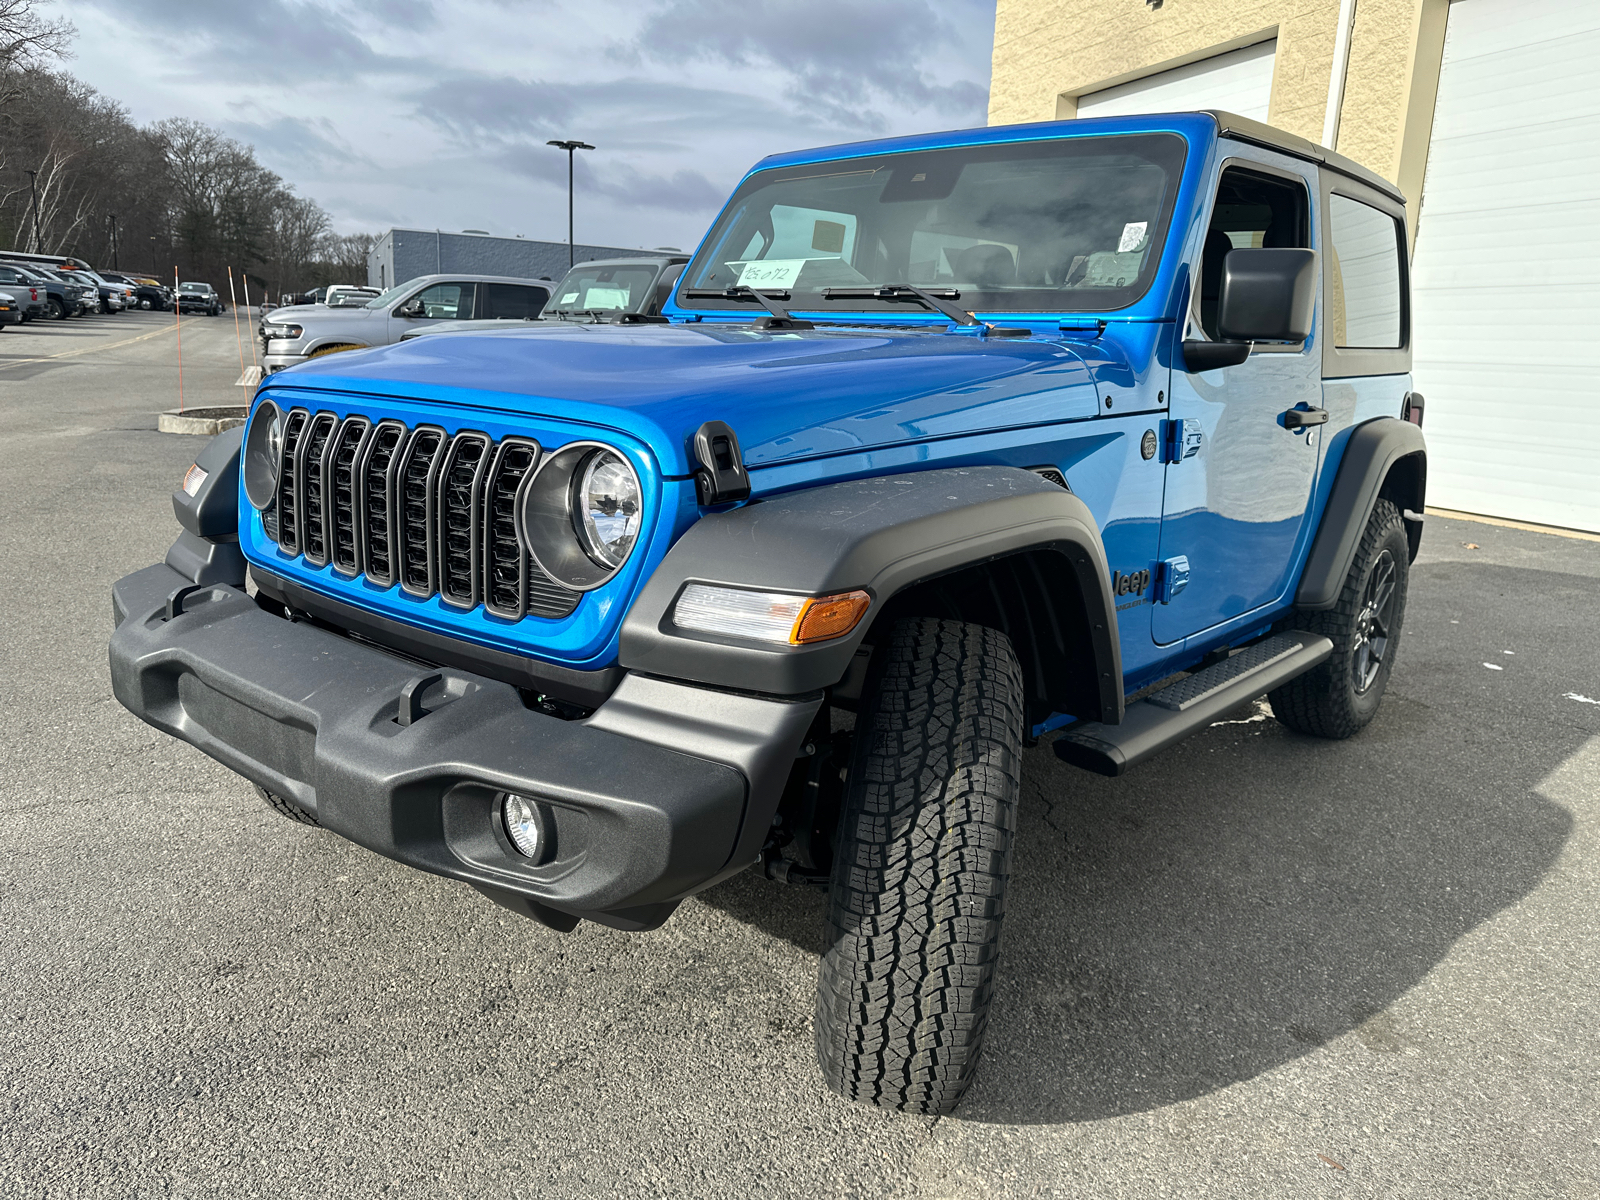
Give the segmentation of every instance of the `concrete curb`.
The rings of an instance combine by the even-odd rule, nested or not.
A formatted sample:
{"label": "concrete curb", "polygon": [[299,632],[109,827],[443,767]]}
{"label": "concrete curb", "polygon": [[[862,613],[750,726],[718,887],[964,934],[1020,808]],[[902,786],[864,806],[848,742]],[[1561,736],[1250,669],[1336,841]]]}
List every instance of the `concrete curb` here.
{"label": "concrete curb", "polygon": [[169,410],[158,414],[158,431],[165,433],[210,436],[244,424],[248,411],[247,405],[190,408],[181,413],[176,410]]}

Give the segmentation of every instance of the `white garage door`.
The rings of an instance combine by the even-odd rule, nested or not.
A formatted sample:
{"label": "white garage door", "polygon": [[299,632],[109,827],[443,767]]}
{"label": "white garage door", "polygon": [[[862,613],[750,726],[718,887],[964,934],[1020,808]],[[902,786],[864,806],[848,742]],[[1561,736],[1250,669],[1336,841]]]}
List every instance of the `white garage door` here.
{"label": "white garage door", "polygon": [[1456,0],[1452,3],[1414,258],[1414,383],[1427,399],[1426,426],[1430,452],[1428,501],[1435,506],[1600,532],[1600,152],[1600,5],[1586,0]]}
{"label": "white garage door", "polygon": [[1077,116],[1096,117],[1215,108],[1262,121],[1267,121],[1276,45],[1275,40],[1271,40],[1082,96],[1078,99]]}

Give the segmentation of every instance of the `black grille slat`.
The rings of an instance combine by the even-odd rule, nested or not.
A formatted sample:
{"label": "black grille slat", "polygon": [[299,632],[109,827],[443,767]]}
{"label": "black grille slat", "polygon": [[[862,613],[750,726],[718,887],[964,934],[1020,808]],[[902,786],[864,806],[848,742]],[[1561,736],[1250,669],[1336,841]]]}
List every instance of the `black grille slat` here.
{"label": "black grille slat", "polygon": [[397,573],[403,590],[420,597],[431,597],[437,590],[437,483],[449,440],[443,431],[435,427],[421,426],[412,433],[401,456],[392,503],[398,508],[396,543],[398,554]]}
{"label": "black grille slat", "polygon": [[281,549],[291,555],[300,553],[302,545],[302,533],[299,515],[301,510],[299,502],[299,450],[309,414],[304,409],[294,409],[289,413],[285,423],[281,455],[277,503],[278,517],[278,542]]}
{"label": "black grille slat", "polygon": [[480,598],[482,520],[481,498],[484,478],[490,462],[490,439],[481,433],[463,432],[454,436],[440,476],[438,509],[439,553],[439,592],[445,602],[466,609],[476,607]]}
{"label": "black grille slat", "polygon": [[537,463],[540,451],[538,444],[528,439],[506,438],[497,447],[485,487],[484,540],[484,601],[486,609],[495,615],[515,620],[525,615],[529,564],[531,560],[522,548],[515,528],[515,507],[519,488]]}
{"label": "black grille slat", "polygon": [[339,420],[330,413],[318,413],[307,425],[302,448],[296,455],[299,473],[298,492],[300,503],[299,522],[302,540],[302,552],[309,563],[319,567],[327,565],[326,504],[328,499],[326,483],[327,453]]}
{"label": "black grille slat", "polygon": [[394,493],[394,475],[399,452],[408,431],[397,421],[382,421],[374,429],[359,464],[357,480],[359,488],[358,507],[362,515],[362,568],[369,579],[385,587],[395,583],[394,564],[395,552],[393,535],[396,524],[391,504]]}
{"label": "black grille slat", "polygon": [[364,538],[360,536],[357,519],[359,490],[358,475],[367,436],[372,431],[372,423],[363,416],[351,416],[345,420],[329,448],[325,470],[329,495],[325,531],[329,557],[337,570],[353,575],[361,574],[362,566],[361,554]]}
{"label": "black grille slat", "polygon": [[410,429],[393,418],[375,422],[359,414],[344,418],[295,408],[287,415],[278,496],[263,516],[264,528],[286,554],[302,554],[311,566],[333,565],[342,573],[385,587],[398,583],[410,595],[440,598],[453,607],[468,611],[481,603],[493,615],[515,621],[527,616],[562,618],[574,612],[582,596],[550,578],[521,546],[515,527],[516,498],[540,460],[541,449],[534,440],[511,435],[497,443],[484,433],[464,431],[452,436],[434,425]]}

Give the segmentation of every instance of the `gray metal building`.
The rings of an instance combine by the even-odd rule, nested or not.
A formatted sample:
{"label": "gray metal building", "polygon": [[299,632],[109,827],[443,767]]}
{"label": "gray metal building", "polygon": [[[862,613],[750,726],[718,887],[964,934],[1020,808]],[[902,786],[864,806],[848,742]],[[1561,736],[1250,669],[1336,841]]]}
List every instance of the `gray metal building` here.
{"label": "gray metal building", "polygon": [[[454,272],[559,280],[568,270],[569,256],[567,243],[495,236],[484,233],[392,228],[378,240],[368,258],[368,285],[384,289],[417,276]],[[577,262],[620,257],[649,256],[659,251],[579,244],[574,248]]]}

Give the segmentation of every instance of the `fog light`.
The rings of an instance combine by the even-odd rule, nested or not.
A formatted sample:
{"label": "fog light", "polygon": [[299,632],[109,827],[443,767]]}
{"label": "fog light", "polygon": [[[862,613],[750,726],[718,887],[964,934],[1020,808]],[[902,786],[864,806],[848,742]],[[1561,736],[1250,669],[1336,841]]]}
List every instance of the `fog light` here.
{"label": "fog light", "polygon": [[507,793],[503,801],[503,824],[507,837],[518,852],[537,863],[546,857],[550,842],[549,820],[542,805],[518,794]]}

